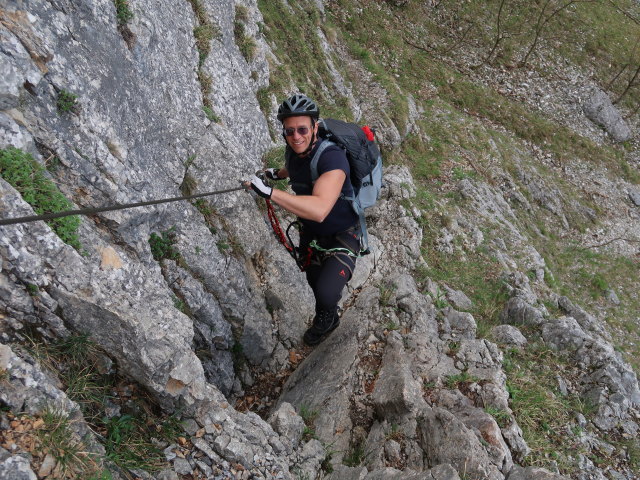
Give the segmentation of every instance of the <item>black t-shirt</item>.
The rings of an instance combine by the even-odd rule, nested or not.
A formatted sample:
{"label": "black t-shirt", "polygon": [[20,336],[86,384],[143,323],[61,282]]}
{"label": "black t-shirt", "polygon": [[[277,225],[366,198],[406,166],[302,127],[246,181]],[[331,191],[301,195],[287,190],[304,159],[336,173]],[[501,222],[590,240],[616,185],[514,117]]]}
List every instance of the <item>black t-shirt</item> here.
{"label": "black t-shirt", "polygon": [[[342,189],[341,195],[328,215],[323,222],[317,222],[305,219],[300,219],[303,224],[305,232],[320,236],[331,235],[348,229],[357,223],[358,217],[349,202],[341,197],[353,195],[353,188],[350,181],[350,167],[344,150],[337,146],[331,144],[322,153],[317,163],[318,177],[327,172],[338,169],[344,171],[346,176]],[[308,156],[301,158],[289,151],[288,171],[291,185],[296,195],[311,195],[313,187],[311,181],[311,174],[310,163],[320,144],[319,140]]]}

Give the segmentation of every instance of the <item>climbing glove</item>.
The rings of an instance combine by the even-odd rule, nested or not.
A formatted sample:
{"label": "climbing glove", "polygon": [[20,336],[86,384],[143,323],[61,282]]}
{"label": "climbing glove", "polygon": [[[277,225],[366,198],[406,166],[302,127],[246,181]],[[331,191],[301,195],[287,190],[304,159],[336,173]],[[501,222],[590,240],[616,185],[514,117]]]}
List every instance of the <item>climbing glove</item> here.
{"label": "climbing glove", "polygon": [[264,170],[264,172],[267,178],[273,180],[284,180],[284,178],[280,178],[278,175],[279,169],[275,168],[268,168]]}
{"label": "climbing glove", "polygon": [[264,183],[258,176],[254,175],[250,182],[250,187],[260,196],[267,199],[271,198],[272,193],[273,189]]}

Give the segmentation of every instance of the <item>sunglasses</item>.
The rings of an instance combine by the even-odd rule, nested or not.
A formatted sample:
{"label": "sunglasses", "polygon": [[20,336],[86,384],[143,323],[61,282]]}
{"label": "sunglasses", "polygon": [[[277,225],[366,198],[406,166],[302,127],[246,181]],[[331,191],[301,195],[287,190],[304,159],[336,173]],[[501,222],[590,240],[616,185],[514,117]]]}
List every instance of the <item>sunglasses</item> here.
{"label": "sunglasses", "polygon": [[310,127],[303,126],[301,127],[293,128],[291,127],[287,128],[283,128],[283,132],[285,136],[290,137],[288,136],[293,136],[296,131],[299,135],[303,136],[308,134],[310,129]]}

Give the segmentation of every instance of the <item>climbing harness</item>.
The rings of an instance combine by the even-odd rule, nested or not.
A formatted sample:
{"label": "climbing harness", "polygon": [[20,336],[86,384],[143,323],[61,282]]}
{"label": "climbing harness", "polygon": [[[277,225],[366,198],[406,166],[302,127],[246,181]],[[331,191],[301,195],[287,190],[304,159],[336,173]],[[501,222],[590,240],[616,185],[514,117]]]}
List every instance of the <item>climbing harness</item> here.
{"label": "climbing harness", "polygon": [[309,245],[309,248],[313,250],[322,263],[327,257],[333,257],[344,266],[353,274],[353,267],[356,258],[360,258],[362,255],[349,246],[342,236],[346,234],[346,235],[352,236],[359,244],[360,240],[357,234],[357,227],[353,227],[345,231],[340,232],[332,236],[332,243],[337,243],[343,246],[339,246],[328,248],[324,248],[319,244],[325,240],[316,239],[312,240]]}
{"label": "climbing harness", "polygon": [[341,254],[356,258],[360,258],[364,255],[359,255],[353,252],[350,248],[344,247],[338,247],[327,249],[322,248],[317,242],[316,240],[312,240],[309,246],[314,249],[325,254],[330,255],[336,255]]}
{"label": "climbing harness", "polygon": [[102,212],[126,209],[137,207],[155,205],[165,203],[181,201],[233,192],[240,190],[244,190],[243,186],[222,190],[185,196],[177,197],[141,202],[125,204],[120,204],[109,206],[93,208],[88,208],[37,215],[3,219],[0,219],[0,226],[24,223],[43,220],[49,220],[74,215],[89,215]]}

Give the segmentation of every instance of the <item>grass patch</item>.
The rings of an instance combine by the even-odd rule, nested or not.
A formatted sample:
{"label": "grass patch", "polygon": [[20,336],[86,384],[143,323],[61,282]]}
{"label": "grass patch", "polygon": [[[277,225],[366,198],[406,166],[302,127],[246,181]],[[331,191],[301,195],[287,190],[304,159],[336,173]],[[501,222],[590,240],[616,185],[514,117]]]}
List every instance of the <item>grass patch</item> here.
{"label": "grass patch", "polygon": [[364,464],[366,458],[366,454],[365,450],[364,443],[359,443],[352,446],[343,458],[342,461],[343,464],[350,467],[357,467]]}
{"label": "grass patch", "polygon": [[316,410],[313,410],[303,404],[299,408],[299,415],[303,420],[305,424],[302,437],[303,441],[307,441],[313,438],[317,438],[314,427],[314,423],[320,413]]}
{"label": "grass patch", "polygon": [[[265,22],[261,27],[263,35],[281,64],[271,64],[269,86],[257,93],[261,108],[265,115],[270,114],[270,97],[274,94],[280,100],[291,94],[291,85],[295,85],[296,89],[314,99],[320,105],[322,117],[351,119],[352,115],[346,99],[336,93],[333,88],[327,88],[332,78],[320,40],[316,33],[319,28],[328,28],[328,18],[323,19],[314,2],[307,2],[275,0],[258,0],[258,6]],[[271,132],[273,139],[277,138],[278,132]],[[289,68],[296,65],[304,65],[304,68]]]}
{"label": "grass patch", "polygon": [[[457,252],[449,254],[438,251],[436,247],[436,237],[438,233],[437,224],[443,222],[442,217],[439,221],[435,215],[431,215],[431,220],[426,220],[425,237],[426,250],[425,257],[429,262],[429,267],[419,268],[415,275],[419,283],[423,284],[429,278],[437,283],[452,285],[461,290],[472,300],[473,306],[470,312],[474,315],[477,325],[477,331],[476,335],[480,338],[486,337],[491,327],[499,323],[499,314],[508,298],[507,293],[501,278],[502,270],[501,265],[482,248],[475,251],[465,251],[463,256]],[[448,304],[443,294],[434,298],[434,303],[439,308],[443,308]]]}
{"label": "grass patch", "polygon": [[597,300],[602,298],[607,290],[615,286],[624,287],[630,278],[635,278],[634,272],[637,272],[638,262],[632,259],[611,253],[601,252],[592,249],[575,246],[560,247],[554,241],[540,247],[549,266],[559,282],[559,290],[564,295],[580,298]]}
{"label": "grass patch", "polygon": [[506,428],[511,422],[512,418],[508,411],[500,409],[493,407],[485,407],[485,411],[493,417],[500,428]]}
{"label": "grass patch", "polygon": [[480,381],[480,379],[471,375],[468,372],[464,371],[459,374],[447,376],[444,383],[447,387],[451,389],[459,387],[470,383],[474,383]]}
{"label": "grass patch", "polygon": [[428,293],[432,299],[433,303],[436,308],[441,309],[448,307],[450,305],[447,299],[444,290],[443,292],[438,286],[435,294]]}
{"label": "grass patch", "polygon": [[570,162],[575,157],[600,165],[604,165],[621,174],[622,152],[612,147],[600,146],[591,140],[576,133],[571,129],[546,118],[532,110],[527,105],[509,100],[490,89],[476,84],[444,69],[435,70],[434,80],[440,87],[440,96],[467,114],[484,118],[503,126],[522,139],[533,143],[552,153],[561,162]]}
{"label": "grass patch", "polygon": [[[154,442],[156,438],[173,443],[182,434],[181,423],[176,415],[169,416],[162,414],[145,393],[117,376],[106,356],[84,333],[49,344],[31,339],[26,348],[40,364],[58,375],[68,396],[79,404],[84,418],[101,439],[106,451],[106,457],[122,468],[154,472],[168,465],[163,454]],[[69,472],[81,472],[74,477],[71,473],[63,478],[109,478],[101,476],[90,477],[100,472],[95,468],[98,461],[88,454],[80,442],[75,439],[70,429],[68,416],[53,409],[45,409],[42,417],[47,428],[43,432],[42,446],[37,450],[43,455],[51,449],[55,455],[60,455]],[[121,412],[118,416],[106,417],[105,405],[119,405]]]}
{"label": "grass patch", "polygon": [[248,9],[242,5],[236,5],[234,27],[234,37],[237,45],[246,61],[249,62],[253,60],[257,50],[257,46],[254,39],[250,36],[246,34],[246,24],[249,19]]}
{"label": "grass patch", "polygon": [[63,478],[81,478],[98,473],[101,469],[94,455],[86,451],[86,447],[73,430],[68,414],[48,405],[41,414],[42,424],[35,432],[39,443],[38,449],[43,453],[52,455],[56,462],[56,467],[61,474]]}
{"label": "grass patch", "polygon": [[395,291],[398,289],[396,285],[386,281],[383,281],[378,284],[379,293],[380,291],[379,302],[380,306],[385,307],[390,307],[394,305],[392,301],[395,295]]}
{"label": "grass patch", "polygon": [[159,470],[166,464],[161,450],[149,442],[147,425],[140,419],[128,414],[107,418],[103,426],[105,431],[105,449],[108,458],[120,467],[128,469],[141,469],[148,472],[154,472]]}
{"label": "grass patch", "polygon": [[196,42],[196,46],[199,53],[199,59],[198,66],[200,69],[203,65],[205,60],[209,54],[211,49],[211,42],[214,38],[218,38],[220,34],[219,30],[209,23],[207,19],[206,23],[202,23],[195,27],[193,31]]}
{"label": "grass patch", "polygon": [[510,405],[517,423],[522,428],[524,439],[533,451],[525,460],[527,465],[549,468],[552,461],[556,461],[562,473],[571,474],[576,467],[571,459],[576,453],[576,447],[566,441],[566,428],[574,422],[575,411],[580,412],[588,417],[593,411],[575,395],[561,396],[557,388],[556,375],[570,374],[570,367],[566,359],[562,354],[555,352],[540,344],[532,343],[523,350],[511,349],[505,353],[504,369],[507,375],[507,387],[510,397]]}
{"label": "grass patch", "polygon": [[27,349],[38,361],[42,365],[49,370],[58,374],[65,387],[65,393],[80,406],[83,415],[90,423],[100,418],[101,407],[110,397],[110,390],[113,386],[113,380],[108,373],[100,373],[103,369],[102,362],[103,356],[97,346],[89,339],[87,334],[78,334],[58,341],[54,343],[46,344],[30,339]]}
{"label": "grass patch", "polygon": [[[409,108],[406,95],[398,86],[398,78],[402,75],[398,64],[391,60],[391,56],[402,51],[402,43],[398,36],[394,23],[394,10],[382,2],[375,2],[355,3],[348,0],[338,0],[327,5],[326,9],[328,19],[324,26],[325,31],[342,32],[341,39],[348,47],[352,56],[361,62],[364,67],[373,75],[374,80],[383,86],[388,96],[389,104],[384,112],[394,123],[400,132],[405,130],[409,118]],[[369,34],[373,31],[377,31],[375,39]],[[368,122],[375,125],[376,121]]]}
{"label": "grass patch", "polygon": [[211,108],[211,103],[209,97],[212,87],[212,79],[210,75],[205,72],[200,68],[197,73],[197,77],[199,82],[201,86],[201,90],[203,98],[203,106]]}
{"label": "grass patch", "polygon": [[221,121],[220,117],[217,115],[215,113],[211,107],[203,104],[202,108],[206,116],[211,122],[216,123],[220,123]]}
{"label": "grass patch", "polygon": [[640,471],[640,440],[636,439],[630,439],[625,442],[625,445],[629,462],[629,464],[634,471]]}
{"label": "grass patch", "polygon": [[[500,2],[439,2],[437,7],[427,9],[418,2],[411,2],[401,8],[369,2],[355,5],[348,0],[340,0],[327,7],[332,22],[339,26],[334,30],[343,32],[342,39],[350,48],[353,55],[363,63],[390,95],[392,106],[386,110],[401,132],[407,117],[406,95],[410,93],[428,109],[433,97],[422,86],[429,82],[436,86],[439,99],[456,108],[461,114],[497,124],[524,140],[538,145],[560,162],[571,162],[577,157],[596,164],[605,165],[619,175],[631,180],[637,176],[626,164],[621,148],[599,145],[535,111],[525,104],[512,100],[493,90],[467,78],[456,70],[450,59],[457,48],[476,53],[480,59],[496,41],[496,18]],[[563,49],[581,50],[576,48],[599,22],[603,32],[611,31],[612,20],[605,20],[604,12],[599,19],[589,10],[592,4],[562,10],[545,24],[545,28],[537,33],[545,39],[545,48],[551,48],[565,59]],[[492,58],[505,66],[521,60],[534,41],[535,33],[531,27],[542,13],[538,4],[506,3],[501,25],[504,36]],[[453,135],[446,131],[430,135],[429,148],[435,161],[428,164],[435,170],[444,157],[438,154],[444,149],[450,150],[445,141],[459,135],[454,149],[482,152],[482,148],[473,145],[475,140],[471,134],[466,140],[454,130]],[[640,49],[635,49],[640,27],[625,17],[623,33],[614,35],[623,44],[621,57],[630,65],[638,65]],[[608,57],[597,61],[610,66],[611,55],[620,53],[614,40],[602,38],[607,44]],[[553,33],[555,28],[563,28],[562,40],[558,42]],[[612,11],[611,6],[596,2],[598,11]],[[636,12],[639,8],[628,1],[620,3]],[[427,132],[430,126],[420,125],[423,132]],[[622,21],[620,11],[612,15]],[[627,81],[632,72],[628,67]],[[426,175],[438,175],[437,170]],[[567,43],[567,38],[572,39],[575,43]],[[552,0],[551,4],[559,6],[558,2]],[[399,100],[394,98],[402,90]],[[418,150],[419,155],[429,154]],[[412,72],[421,72],[419,77]]]}
{"label": "grass patch", "polygon": [[[74,208],[73,204],[61,193],[55,183],[47,177],[45,168],[35,161],[31,155],[18,149],[11,147],[7,149],[0,150],[0,176],[17,190],[26,202],[30,204],[37,215],[66,211]],[[77,232],[81,221],[79,216],[70,216],[51,220],[46,222],[63,241],[78,250],[82,249]]]}
{"label": "grass patch", "polygon": [[267,168],[281,168],[284,166],[285,158],[284,159],[286,146],[282,145],[284,146],[277,147],[270,150],[265,153],[262,158],[264,167]]}
{"label": "grass patch", "polygon": [[317,410],[310,409],[308,406],[303,404],[299,408],[299,414],[303,420],[307,425],[313,425],[319,414]]}
{"label": "grass patch", "polygon": [[212,39],[221,37],[221,33],[217,27],[212,24],[205,8],[201,0],[188,0],[191,6],[197,21],[198,25],[194,28],[193,32],[198,52],[198,62],[197,77],[200,87],[203,99],[203,109],[209,120],[216,122],[220,120],[214,120],[214,115],[209,98],[212,86],[212,79],[202,68],[210,52]]}
{"label": "grass patch", "polygon": [[387,321],[383,326],[385,330],[390,331],[400,330],[400,325],[397,323],[393,321]]}
{"label": "grass patch", "polygon": [[[636,372],[640,372],[640,327],[635,319],[640,308],[640,298],[637,294],[640,284],[637,274],[640,263],[637,259],[625,257],[614,253],[571,245],[566,246],[552,238],[546,240],[538,238],[535,241],[537,250],[542,254],[549,269],[553,274],[551,282],[554,289],[559,293],[568,297],[587,310],[599,310],[606,308],[608,314],[605,319],[616,344],[622,347],[624,357],[632,366]],[[618,305],[611,303],[606,295],[609,290],[615,291],[620,303]]]}
{"label": "grass patch", "polygon": [[[475,57],[477,64],[487,63],[512,69],[527,63],[530,67],[538,68],[541,74],[549,74],[539,67],[538,59],[543,56],[548,60],[555,58],[570,62],[595,73],[596,81],[610,91],[613,98],[632,111],[638,106],[639,78],[633,83],[633,76],[640,61],[640,50],[636,47],[640,32],[640,7],[633,0],[617,0],[613,2],[564,2],[557,0],[546,2],[503,2],[499,0],[490,0],[486,2],[440,2],[433,8],[426,8],[417,1],[393,12],[393,17],[381,15],[376,25],[385,22],[389,32],[405,31],[405,36],[399,36],[405,47],[411,46],[418,55],[433,58],[455,60],[459,51]],[[370,42],[379,41],[368,49],[377,52],[377,56],[385,58],[385,36],[372,36]],[[404,60],[416,71],[423,71],[415,64],[420,59],[410,58]]]}

